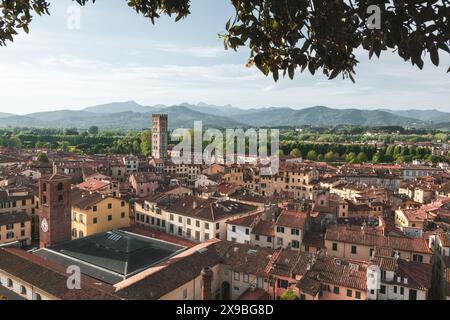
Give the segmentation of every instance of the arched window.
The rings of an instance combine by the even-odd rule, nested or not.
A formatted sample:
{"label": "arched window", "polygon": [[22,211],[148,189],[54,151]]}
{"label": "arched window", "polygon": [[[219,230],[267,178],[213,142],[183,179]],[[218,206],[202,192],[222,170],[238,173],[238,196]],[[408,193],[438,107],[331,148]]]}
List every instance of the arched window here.
{"label": "arched window", "polygon": [[21,285],[20,290],[20,292],[22,295],[26,295],[27,293],[27,288],[26,290],[25,286]]}
{"label": "arched window", "polygon": [[62,183],[58,183],[57,188],[58,192],[59,191],[63,190],[63,184]]}
{"label": "arched window", "polygon": [[42,300],[42,298],[40,294],[39,293],[35,293],[35,300]]}
{"label": "arched window", "polygon": [[8,278],[7,282],[7,286],[11,288],[12,286],[13,288],[13,283],[12,279]]}

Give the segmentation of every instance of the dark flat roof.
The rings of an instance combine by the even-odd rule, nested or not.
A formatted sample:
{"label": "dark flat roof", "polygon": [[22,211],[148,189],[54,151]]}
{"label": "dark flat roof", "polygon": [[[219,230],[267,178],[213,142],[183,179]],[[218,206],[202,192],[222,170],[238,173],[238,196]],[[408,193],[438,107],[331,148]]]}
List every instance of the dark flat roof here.
{"label": "dark flat roof", "polygon": [[47,248],[36,251],[35,254],[50,260],[66,266],[73,265],[79,265],[82,273],[111,284],[115,284],[132,275],[168,259],[168,258],[185,250],[187,247],[168,242],[123,231],[116,230],[97,234],[83,238],[70,241]]}

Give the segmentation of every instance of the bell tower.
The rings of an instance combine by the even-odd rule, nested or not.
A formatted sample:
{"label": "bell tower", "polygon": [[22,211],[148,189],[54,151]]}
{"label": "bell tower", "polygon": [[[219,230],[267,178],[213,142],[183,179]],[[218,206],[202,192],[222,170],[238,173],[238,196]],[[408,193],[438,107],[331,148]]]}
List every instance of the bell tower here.
{"label": "bell tower", "polygon": [[55,174],[39,179],[39,197],[40,201],[39,220],[39,225],[40,247],[43,248],[65,241],[71,240],[71,177]]}

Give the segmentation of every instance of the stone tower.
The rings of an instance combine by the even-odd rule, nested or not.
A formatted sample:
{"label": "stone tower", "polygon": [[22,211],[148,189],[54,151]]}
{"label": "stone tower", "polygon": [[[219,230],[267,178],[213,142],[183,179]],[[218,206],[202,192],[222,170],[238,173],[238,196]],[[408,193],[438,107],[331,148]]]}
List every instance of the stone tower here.
{"label": "stone tower", "polygon": [[43,177],[39,180],[39,199],[40,203],[39,218],[39,225],[40,247],[43,248],[66,241],[71,240],[71,177],[55,174],[54,175]]}
{"label": "stone tower", "polygon": [[168,137],[168,114],[153,114],[152,117],[152,157],[156,159],[167,159],[168,153],[167,155]]}

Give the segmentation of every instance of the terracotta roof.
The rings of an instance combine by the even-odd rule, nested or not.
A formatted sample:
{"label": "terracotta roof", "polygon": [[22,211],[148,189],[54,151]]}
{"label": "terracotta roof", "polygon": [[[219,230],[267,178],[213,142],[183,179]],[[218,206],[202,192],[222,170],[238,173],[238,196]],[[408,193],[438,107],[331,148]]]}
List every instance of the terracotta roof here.
{"label": "terracotta roof", "polygon": [[358,229],[335,225],[335,226],[328,226],[325,236],[325,240],[349,243],[359,244],[374,247],[389,247],[395,250],[398,250],[428,254],[432,253],[425,239],[419,238],[412,238],[392,236],[385,236],[377,234],[368,228],[363,232],[360,227]]}
{"label": "terracotta roof", "polygon": [[281,226],[293,228],[303,229],[304,226],[306,221],[307,215],[306,213],[302,212],[301,212],[285,210],[283,211],[282,211],[275,224]]}
{"label": "terracotta roof", "polygon": [[431,288],[432,280],[432,265],[418,262],[408,261],[402,259],[398,259],[398,274],[404,278],[408,278],[408,287],[412,287],[421,290],[428,290]]}
{"label": "terracotta roof", "polygon": [[254,227],[251,232],[252,234],[268,236],[274,236],[275,234],[274,230],[275,224],[273,221],[259,220],[257,224]]}
{"label": "terracotta roof", "polygon": [[105,198],[103,195],[97,192],[90,193],[88,192],[83,192],[82,190],[78,189],[72,189],[71,195],[72,201],[72,206],[83,210],[89,209],[96,205],[100,202],[104,200]]}
{"label": "terracotta roof", "polygon": [[256,224],[261,215],[260,213],[256,214],[253,214],[246,216],[240,218],[232,219],[226,222],[227,224],[240,226],[247,227],[251,227]]}
{"label": "terracotta roof", "polygon": [[94,179],[88,179],[84,182],[79,184],[78,187],[81,189],[89,190],[94,191],[107,187],[111,183],[108,181],[102,181]]}
{"label": "terracotta roof", "polygon": [[367,266],[360,262],[333,258],[325,256],[320,256],[309,272],[305,275],[324,283],[365,291],[367,290],[366,271]]}
{"label": "terracotta roof", "polygon": [[5,271],[41,290],[60,299],[67,300],[87,300],[94,299],[103,300],[118,299],[118,297],[112,293],[112,287],[103,283],[96,284],[102,287],[102,289],[94,287],[96,282],[83,276],[82,278],[83,284],[81,290],[71,290],[67,288],[67,280],[68,276],[61,267],[33,254],[17,249],[7,248],[0,248],[0,269]]}

